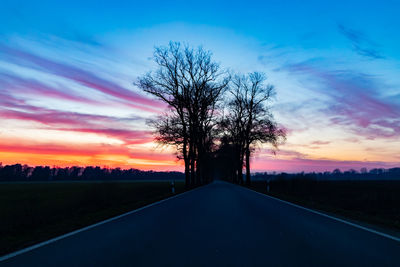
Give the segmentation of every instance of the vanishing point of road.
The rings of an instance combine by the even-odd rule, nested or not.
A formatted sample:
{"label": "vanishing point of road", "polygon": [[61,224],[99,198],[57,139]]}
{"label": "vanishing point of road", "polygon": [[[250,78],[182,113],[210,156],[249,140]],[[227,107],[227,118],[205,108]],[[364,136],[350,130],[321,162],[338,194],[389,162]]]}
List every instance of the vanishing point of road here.
{"label": "vanishing point of road", "polygon": [[280,201],[257,193],[242,187],[223,182],[213,183],[121,217],[20,254],[0,262],[0,266],[180,266],[400,266],[400,242],[395,240]]}

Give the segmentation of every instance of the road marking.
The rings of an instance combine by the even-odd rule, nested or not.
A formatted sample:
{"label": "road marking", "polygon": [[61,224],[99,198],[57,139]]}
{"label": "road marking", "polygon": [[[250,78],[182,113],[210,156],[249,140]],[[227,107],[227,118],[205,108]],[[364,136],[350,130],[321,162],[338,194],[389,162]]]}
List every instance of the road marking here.
{"label": "road marking", "polygon": [[267,197],[284,203],[298,208],[303,209],[316,214],[335,220],[360,229],[379,235],[393,240],[399,242],[400,242],[400,238],[384,233],[365,227],[358,224],[353,223],[336,217],[331,216],[327,214],[314,210],[295,204],[275,197],[261,193],[251,189],[244,187],[242,188],[244,188],[261,195]]}
{"label": "road marking", "polygon": [[135,213],[150,207],[155,206],[162,203],[167,201],[194,191],[203,188],[203,186],[197,188],[175,195],[150,204],[145,206],[125,213],[105,220],[99,222],[85,227],[68,233],[48,240],[28,247],[2,256],[0,256],[0,262],[4,261],[11,258],[19,255],[33,250],[55,242],[62,239],[72,236],[79,233],[93,228],[110,222],[121,218]]}

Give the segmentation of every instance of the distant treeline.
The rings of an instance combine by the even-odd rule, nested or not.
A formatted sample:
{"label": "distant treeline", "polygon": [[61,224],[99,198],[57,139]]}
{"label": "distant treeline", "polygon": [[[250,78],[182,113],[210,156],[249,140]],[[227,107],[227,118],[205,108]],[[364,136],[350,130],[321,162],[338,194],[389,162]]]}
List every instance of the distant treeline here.
{"label": "distant treeline", "polygon": [[71,181],[104,180],[184,180],[184,174],[180,172],[167,172],[143,171],[135,169],[105,168],[89,166],[87,167],[80,167],[76,166],[63,168],[59,167],[40,166],[32,167],[25,165],[18,164],[2,166],[0,162],[0,181]]}
{"label": "distant treeline", "polygon": [[294,179],[329,180],[396,180],[396,179],[400,180],[400,166],[395,168],[386,169],[380,168],[375,168],[368,171],[366,168],[362,168],[359,172],[353,169],[343,172],[337,169],[331,172],[320,172],[304,173],[304,172],[292,174],[286,173],[257,173],[253,175],[253,180],[269,180],[290,179]]}

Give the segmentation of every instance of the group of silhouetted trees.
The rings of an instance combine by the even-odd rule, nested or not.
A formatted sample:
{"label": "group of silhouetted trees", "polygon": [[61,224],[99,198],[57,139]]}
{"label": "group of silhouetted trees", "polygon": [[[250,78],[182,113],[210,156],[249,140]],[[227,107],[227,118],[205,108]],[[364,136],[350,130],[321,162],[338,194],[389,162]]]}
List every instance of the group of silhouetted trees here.
{"label": "group of silhouetted trees", "polygon": [[[39,166],[33,167],[26,165],[16,164],[3,166],[0,162],[0,181],[56,181],[71,180],[75,181],[102,180],[183,180],[185,177],[183,172],[167,172],[143,171],[136,169],[104,168],[91,166],[83,167],[76,166],[70,167],[59,167]],[[331,172],[318,172],[306,173],[302,172],[298,173],[269,173],[265,172],[252,174],[252,179],[257,181],[276,180],[400,180],[400,167],[387,169],[379,168],[374,168],[369,170],[362,168],[359,172],[353,169],[341,172],[338,168]],[[210,155],[210,161],[206,163],[210,168],[207,174],[212,178],[222,178],[226,180],[231,180],[236,173],[236,168],[232,162],[235,150],[233,146],[224,144]]]}
{"label": "group of silhouetted trees", "polygon": [[70,181],[109,180],[184,180],[184,175],[180,172],[166,172],[144,171],[133,169],[107,168],[95,167],[91,166],[85,167],[77,167],[77,166],[61,168],[62,167],[57,167],[41,166],[31,167],[27,165],[16,164],[3,166],[0,163],[0,181]]}
{"label": "group of silhouetted trees", "polygon": [[207,183],[220,171],[215,170],[216,162],[223,164],[223,154],[230,150],[229,156],[233,158],[229,165],[235,167],[231,177],[234,182],[243,183],[242,169],[246,164],[246,181],[250,184],[250,157],[252,152],[257,145],[263,143],[270,143],[275,147],[285,138],[284,130],[278,128],[267,106],[274,92],[272,86],[265,84],[265,74],[255,72],[245,75],[238,74],[234,75],[223,69],[212,58],[212,54],[201,47],[196,49],[176,43],[171,42],[168,47],[156,47],[153,58],[158,68],[138,78],[135,84],[146,92],[156,97],[168,105],[168,111],[150,123],[156,129],[156,141],[165,145],[171,145],[176,148],[179,159],[183,159],[185,168],[185,183],[189,187]]}
{"label": "group of silhouetted trees", "polygon": [[[242,169],[245,162],[246,174],[246,184],[249,185],[251,181],[250,164],[250,157],[255,148],[258,143],[269,143],[276,148],[279,142],[285,140],[285,132],[277,126],[266,104],[274,94],[274,90],[273,86],[265,83],[266,78],[264,74],[257,72],[246,75],[236,75],[232,78],[230,91],[231,97],[228,103],[228,113],[222,118],[219,126],[224,134],[220,140],[220,149],[222,149],[222,153],[226,153],[226,149],[230,146],[233,154],[231,165],[235,168],[235,174],[232,181],[243,184],[243,178]],[[229,166],[223,165],[225,169]]]}

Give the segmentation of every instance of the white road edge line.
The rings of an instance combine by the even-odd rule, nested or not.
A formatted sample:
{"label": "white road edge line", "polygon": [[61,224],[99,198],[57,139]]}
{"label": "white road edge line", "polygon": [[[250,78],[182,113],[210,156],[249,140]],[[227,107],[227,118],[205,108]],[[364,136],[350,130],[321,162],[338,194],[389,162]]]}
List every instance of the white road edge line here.
{"label": "white road edge line", "polygon": [[323,216],[337,221],[357,228],[385,237],[391,239],[395,241],[400,242],[400,238],[384,233],[365,227],[345,220],[335,217],[329,215],[321,212],[304,207],[284,200],[268,195],[264,194],[248,188],[244,187],[245,188],[251,191],[266,197],[276,200],[295,207]]}
{"label": "white road edge line", "polygon": [[161,200],[142,207],[122,214],[105,220],[99,222],[85,227],[68,233],[48,240],[28,247],[2,256],[0,256],[0,262],[1,262],[19,255],[33,250],[55,242],[62,239],[66,238],[79,233],[93,228],[110,222],[121,218],[135,213],[147,208],[154,206],[175,198],[186,194],[194,191],[203,187],[202,185],[201,187],[196,188]]}

